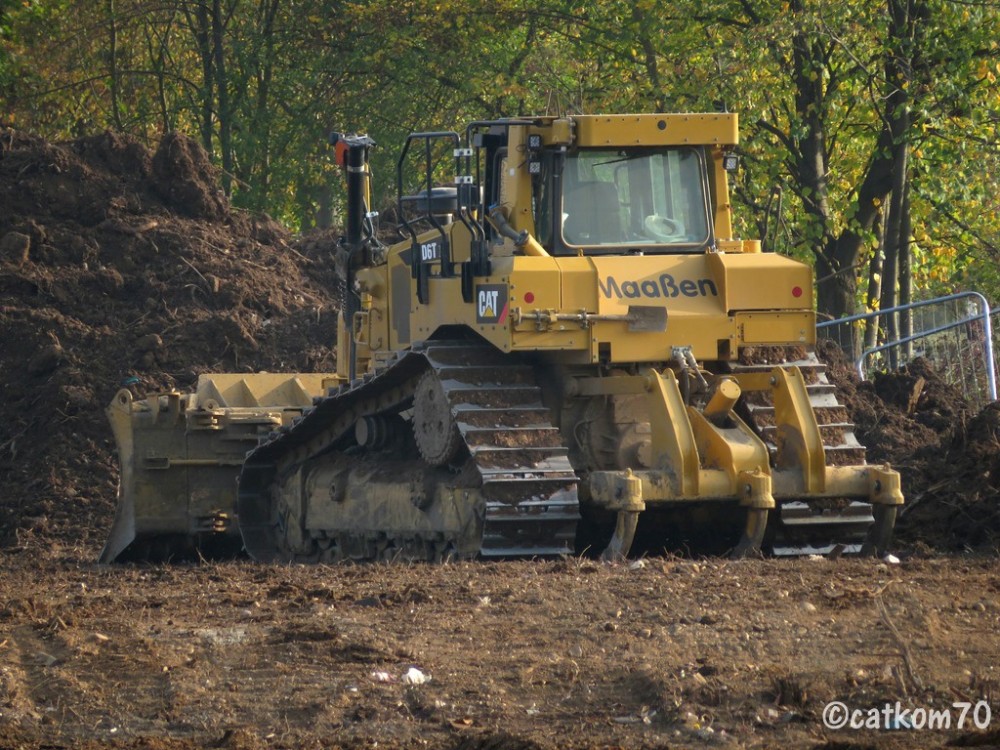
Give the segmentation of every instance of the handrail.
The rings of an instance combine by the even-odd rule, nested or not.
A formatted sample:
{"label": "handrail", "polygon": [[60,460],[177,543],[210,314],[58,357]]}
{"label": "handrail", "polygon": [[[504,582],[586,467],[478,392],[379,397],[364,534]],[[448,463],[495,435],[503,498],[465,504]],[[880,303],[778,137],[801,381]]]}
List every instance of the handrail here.
{"label": "handrail", "polygon": [[976,298],[983,303],[985,309],[990,309],[985,297],[977,292],[962,292],[929,300],[924,300],[884,309],[830,320],[817,323],[816,328],[822,328],[844,323],[849,323],[878,316],[931,305],[969,297]]}
{"label": "handrail", "polygon": [[867,313],[862,313],[816,324],[817,329],[874,318],[902,311],[963,299],[972,299],[979,305],[980,313],[946,325],[912,334],[907,337],[864,350],[854,364],[861,379],[865,378],[865,361],[869,356],[899,345],[909,343],[921,338],[948,330],[978,320],[983,321],[987,366],[987,386],[990,399],[997,400],[997,380],[992,331],[991,310],[988,302],[984,296],[977,292],[962,292],[930,300],[925,300]]}

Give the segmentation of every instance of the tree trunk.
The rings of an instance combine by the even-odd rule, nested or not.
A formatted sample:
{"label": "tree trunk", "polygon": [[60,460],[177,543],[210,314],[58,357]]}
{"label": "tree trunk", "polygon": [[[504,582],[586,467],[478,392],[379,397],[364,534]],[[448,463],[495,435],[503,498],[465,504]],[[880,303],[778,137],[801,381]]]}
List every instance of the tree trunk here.
{"label": "tree trunk", "polygon": [[[909,112],[912,105],[909,92],[913,60],[919,52],[917,16],[926,17],[927,12],[921,0],[888,0],[888,26],[884,64],[887,82],[883,126],[873,150],[866,175],[858,191],[852,223],[823,248],[817,294],[819,312],[838,318],[854,311],[857,288],[856,271],[866,236],[874,225],[880,206],[891,192],[900,166],[905,170],[905,160],[900,161],[900,143],[908,140],[911,123]],[[884,259],[881,296],[884,302],[890,295],[894,301],[899,270],[899,234],[903,229],[898,225],[888,229],[886,245],[895,244],[891,258],[888,248]],[[902,191],[899,197],[905,196],[906,176],[902,175]]]}
{"label": "tree trunk", "polygon": [[[913,302],[912,293],[912,252],[911,237],[912,229],[910,207],[910,196],[911,182],[909,178],[908,160],[907,158],[906,173],[900,223],[899,252],[899,296],[901,305],[908,305]],[[900,332],[903,339],[913,334],[912,310],[902,310],[900,316]],[[905,345],[905,352],[908,360],[912,355],[912,342]]]}
{"label": "tree trunk", "polygon": [[201,64],[203,86],[201,92],[199,126],[202,145],[209,154],[213,153],[214,143],[214,75],[213,53],[210,34],[211,29],[208,6],[204,0],[196,0],[193,14],[185,8],[186,14],[196,42]]}
{"label": "tree trunk", "polygon": [[[885,239],[885,212],[881,212],[878,220],[879,228],[879,242],[873,253],[869,266],[869,275],[866,302],[867,310],[873,311],[877,309],[880,301],[883,270],[883,259]],[[864,329],[863,344],[863,351],[872,348],[878,344],[879,322],[879,316],[867,319]],[[854,359],[860,356],[861,351],[853,354]]]}
{"label": "tree trunk", "polygon": [[643,52],[643,63],[647,77],[652,100],[653,112],[664,112],[667,108],[664,95],[664,90],[659,69],[656,48],[647,30],[653,24],[649,22],[646,12],[637,4],[632,5],[632,21],[639,32],[635,37]]}
{"label": "tree trunk", "polygon": [[155,22],[146,24],[144,32],[150,65],[155,77],[155,87],[161,133],[167,133],[174,129],[168,102],[166,77],[167,65],[167,48],[176,17],[176,10],[171,10],[168,19],[165,30],[157,34]]}
{"label": "tree trunk", "polygon": [[[885,251],[885,260],[883,268],[882,291],[880,309],[886,311],[899,305],[898,287],[900,264],[900,250],[902,243],[901,231],[904,196],[906,188],[906,145],[903,141],[894,148],[895,159],[893,185],[887,220]],[[891,343],[900,339],[899,314],[885,312],[886,343]],[[898,349],[888,349],[890,368],[898,367]]]}
{"label": "tree trunk", "polygon": [[857,273],[846,269],[856,269],[866,239],[880,213],[880,207],[891,189],[892,171],[892,133],[884,126],[872,151],[868,168],[858,192],[853,214],[856,227],[849,225],[823,248],[823,259],[830,268],[841,272],[836,275],[820,279],[817,286],[817,309],[835,319],[853,313],[856,304],[857,284]]}
{"label": "tree trunk", "polygon": [[814,249],[817,262],[817,305],[820,316],[836,319],[856,312],[858,288],[858,266],[866,236],[876,218],[878,205],[888,191],[891,172],[891,160],[882,154],[892,142],[889,132],[880,133],[868,170],[858,192],[854,223],[849,224],[837,237],[833,233],[834,220],[829,198],[829,162],[826,137],[827,86],[834,86],[832,79],[827,85],[816,70],[828,69],[828,39],[816,38],[804,29],[793,38],[793,79],[795,83],[795,107],[800,133],[797,138],[785,137],[795,165],[795,176],[805,211],[818,228],[819,246]]}
{"label": "tree trunk", "polygon": [[275,57],[275,23],[281,0],[263,0],[261,10],[262,15],[261,36],[263,50],[257,71],[257,93],[254,117],[253,136],[257,146],[249,171],[253,177],[254,202],[257,208],[263,209],[266,204],[269,192],[271,173],[270,165],[271,129],[270,99]]}
{"label": "tree trunk", "polygon": [[333,192],[332,187],[325,181],[319,191],[319,200],[318,209],[316,217],[316,228],[327,229],[333,226],[334,222],[334,215]]}
{"label": "tree trunk", "polygon": [[109,23],[109,68],[112,120],[114,128],[120,132],[125,130],[121,117],[120,86],[121,82],[120,75],[118,53],[118,31],[115,4],[115,0],[108,0],[107,4]]}
{"label": "tree trunk", "polygon": [[[912,66],[914,22],[912,0],[889,0],[889,48],[885,63],[886,79],[889,88],[886,98],[888,124],[893,137],[892,155],[893,161],[892,195],[887,219],[885,272],[883,277],[882,310],[905,303],[900,296],[901,288],[909,289],[909,283],[901,284],[903,274],[909,275],[909,262],[902,257],[908,251],[910,230],[908,190],[908,156],[911,121],[909,88]],[[902,335],[899,314],[889,314],[886,321],[887,344],[900,339]],[[890,368],[896,368],[901,364],[899,360],[900,350],[895,346],[888,350]]]}
{"label": "tree trunk", "polygon": [[226,195],[230,196],[232,192],[233,159],[232,142],[232,114],[230,106],[224,47],[224,26],[222,8],[222,0],[212,0],[212,17],[211,21],[214,65],[215,70],[218,106],[219,138],[222,161],[222,186]]}

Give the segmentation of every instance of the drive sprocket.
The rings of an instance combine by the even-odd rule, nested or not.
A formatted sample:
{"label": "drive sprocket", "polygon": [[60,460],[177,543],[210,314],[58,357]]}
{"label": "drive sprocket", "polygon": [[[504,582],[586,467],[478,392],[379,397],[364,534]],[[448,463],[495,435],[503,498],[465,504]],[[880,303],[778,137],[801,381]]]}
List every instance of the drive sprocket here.
{"label": "drive sprocket", "polygon": [[417,385],[414,396],[413,419],[413,431],[418,450],[425,461],[432,466],[444,466],[453,462],[463,445],[462,438],[452,413],[451,406],[436,372],[429,370],[422,375]]}

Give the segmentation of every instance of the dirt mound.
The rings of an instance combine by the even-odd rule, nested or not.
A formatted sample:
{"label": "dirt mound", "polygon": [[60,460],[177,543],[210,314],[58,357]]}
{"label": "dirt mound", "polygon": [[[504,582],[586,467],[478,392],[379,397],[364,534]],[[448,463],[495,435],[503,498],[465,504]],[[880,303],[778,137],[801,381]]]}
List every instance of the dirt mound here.
{"label": "dirt mound", "polygon": [[991,403],[969,421],[964,430],[957,431],[949,444],[945,444],[937,451],[925,453],[921,479],[908,493],[910,504],[904,515],[906,539],[948,550],[995,550],[1000,548],[1000,473],[1000,403]]}
{"label": "dirt mound", "polygon": [[831,342],[823,342],[818,348],[819,355],[827,364],[828,377],[835,382],[856,426],[857,437],[868,449],[868,462],[888,462],[901,473],[904,493],[907,499],[897,527],[897,541],[904,545],[923,545],[940,550],[995,550],[1000,544],[1000,506],[995,502],[1000,484],[1000,406],[993,403],[976,416],[959,390],[947,384],[927,359],[918,358],[897,372],[876,374],[872,380],[862,382],[841,350]]}
{"label": "dirt mound", "polygon": [[112,440],[101,409],[124,384],[141,394],[166,388],[190,388],[200,372],[303,371],[331,369],[336,317],[331,305],[332,269],[329,242],[315,243],[300,251],[275,221],[233,210],[219,190],[216,175],[199,144],[175,133],[164,137],[154,155],[138,142],[110,132],[56,145],[10,129],[0,131],[0,277],[0,375],[6,387],[0,410],[0,545],[23,545],[34,536],[96,550],[111,520],[117,473]]}

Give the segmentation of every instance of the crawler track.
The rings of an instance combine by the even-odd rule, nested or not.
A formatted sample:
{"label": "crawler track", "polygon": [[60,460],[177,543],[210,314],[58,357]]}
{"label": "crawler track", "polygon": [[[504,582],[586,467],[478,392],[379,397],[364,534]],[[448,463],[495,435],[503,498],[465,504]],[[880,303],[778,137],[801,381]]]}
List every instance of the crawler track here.
{"label": "crawler track", "polygon": [[579,514],[576,486],[577,479],[557,427],[552,424],[549,412],[543,405],[532,367],[514,363],[490,346],[432,345],[425,354],[441,383],[465,447],[481,479],[485,508],[482,554],[488,556],[550,555],[572,553]]}
{"label": "crawler track", "polygon": [[[769,530],[767,545],[776,556],[798,555],[814,553],[825,554],[840,546],[844,552],[859,552],[875,520],[870,503],[835,499],[809,502],[787,501],[781,503]],[[857,465],[865,463],[865,448],[857,439],[846,408],[837,398],[836,387],[826,378],[826,366],[812,353],[796,361],[782,363],[782,366],[797,366],[803,374],[823,440],[828,465]],[[750,395],[745,401],[745,416],[767,445],[773,459],[777,451],[774,407],[769,395],[763,392]],[[733,372],[771,371],[775,364],[734,365]]]}
{"label": "crawler track", "polygon": [[470,541],[424,531],[375,533],[348,528],[324,529],[322,534],[303,533],[300,513],[281,505],[275,486],[310,460],[334,451],[355,450],[354,426],[363,417],[408,414],[421,378],[430,373],[438,379],[446,401],[445,429],[456,428],[460,443],[451,467],[478,491],[465,494],[482,523],[475,525],[482,537],[471,544],[483,556],[527,556],[572,553],[578,517],[577,479],[559,435],[543,402],[532,368],[483,344],[439,341],[399,355],[378,372],[332,390],[290,426],[267,436],[247,457],[240,478],[238,503],[241,533],[249,555],[261,561],[322,559],[330,539],[362,558],[385,556],[389,549],[404,557],[439,557],[450,549],[470,549]]}

